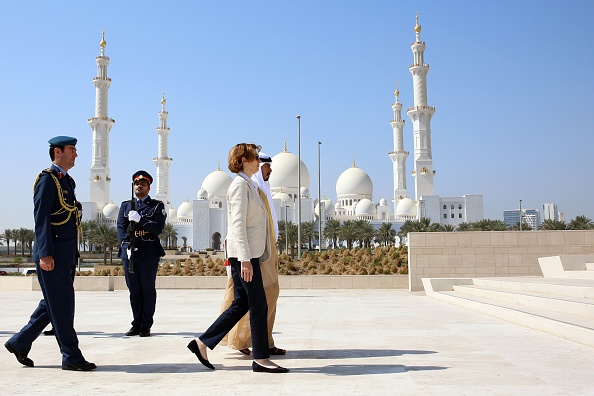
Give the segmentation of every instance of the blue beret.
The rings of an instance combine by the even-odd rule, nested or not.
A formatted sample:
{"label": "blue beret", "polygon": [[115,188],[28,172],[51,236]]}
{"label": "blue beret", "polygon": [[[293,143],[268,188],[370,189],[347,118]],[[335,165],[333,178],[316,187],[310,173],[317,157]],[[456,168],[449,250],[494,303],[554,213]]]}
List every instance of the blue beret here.
{"label": "blue beret", "polygon": [[65,136],[57,136],[51,139],[47,142],[51,145],[57,146],[76,145],[77,143],[77,139],[73,137]]}
{"label": "blue beret", "polygon": [[143,170],[140,170],[135,173],[132,175],[133,182],[140,180],[147,180],[150,186],[151,183],[152,184],[153,179],[151,175],[147,172]]}

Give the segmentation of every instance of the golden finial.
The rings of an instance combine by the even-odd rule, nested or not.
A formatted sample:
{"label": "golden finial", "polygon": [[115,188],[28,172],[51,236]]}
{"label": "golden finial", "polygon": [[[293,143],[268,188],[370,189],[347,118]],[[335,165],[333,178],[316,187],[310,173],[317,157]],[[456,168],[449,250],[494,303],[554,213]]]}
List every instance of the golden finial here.
{"label": "golden finial", "polygon": [[398,83],[397,81],[396,84],[396,88],[394,92],[394,94],[397,102],[399,96]]}
{"label": "golden finial", "polygon": [[417,13],[416,18],[416,24],[414,28],[414,30],[417,34],[421,32],[421,25],[419,23],[419,17]]}
{"label": "golden finial", "polygon": [[355,168],[356,168],[355,160],[353,157],[352,163],[352,167]]}
{"label": "golden finial", "polygon": [[283,152],[287,152],[286,138],[284,142],[284,147]]}
{"label": "golden finial", "polygon": [[280,187],[280,191],[282,194],[283,191],[282,184]]}
{"label": "golden finial", "polygon": [[104,49],[106,46],[106,42],[104,36],[104,30],[102,33],[102,40],[100,42],[100,47]]}
{"label": "golden finial", "polygon": [[164,96],[164,90],[162,93],[162,97],[161,104],[164,106],[166,104],[166,100]]}
{"label": "golden finial", "polygon": [[220,171],[221,171],[220,164],[220,159],[218,162],[218,166],[217,170]]}

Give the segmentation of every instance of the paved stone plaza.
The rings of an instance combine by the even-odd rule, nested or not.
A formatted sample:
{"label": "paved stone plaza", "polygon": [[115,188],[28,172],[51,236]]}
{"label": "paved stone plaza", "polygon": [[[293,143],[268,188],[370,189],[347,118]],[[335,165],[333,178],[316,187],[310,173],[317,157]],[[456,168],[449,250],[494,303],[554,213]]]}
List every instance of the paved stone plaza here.
{"label": "paved stone plaza", "polygon": [[[275,333],[276,346],[288,349],[287,355],[274,360],[292,371],[287,374],[252,373],[250,359],[221,345],[208,354],[217,371],[207,371],[185,347],[196,333],[204,330],[216,318],[224,290],[159,290],[153,337],[123,337],[131,319],[127,292],[77,292],[77,314],[75,324],[84,356],[99,366],[94,372],[62,372],[60,355],[54,337],[42,335],[34,344],[29,357],[35,361],[35,368],[22,367],[3,347],[0,353],[2,395],[104,395],[108,394],[135,395],[234,395],[253,394],[268,395],[501,395],[594,395],[594,349],[564,339],[516,325],[402,290],[281,290]],[[39,291],[0,291],[0,303],[3,309],[0,336],[2,344],[24,325],[40,298]]]}

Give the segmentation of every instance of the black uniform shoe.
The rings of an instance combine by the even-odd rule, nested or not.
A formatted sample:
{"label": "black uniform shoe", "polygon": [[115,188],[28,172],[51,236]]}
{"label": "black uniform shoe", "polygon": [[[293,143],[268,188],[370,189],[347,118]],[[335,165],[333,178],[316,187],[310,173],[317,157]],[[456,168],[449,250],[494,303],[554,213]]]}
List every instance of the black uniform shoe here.
{"label": "black uniform shoe", "polygon": [[150,328],[143,327],[140,329],[139,336],[142,337],[149,337],[151,335]]}
{"label": "black uniform shoe", "polygon": [[44,331],[43,334],[47,336],[50,336],[55,335],[55,331],[52,327],[52,329]]}
{"label": "black uniform shoe", "polygon": [[30,367],[34,367],[34,363],[31,359],[17,351],[13,346],[8,343],[10,342],[6,342],[4,345],[9,352],[15,354],[17,361],[23,365]]}
{"label": "black uniform shoe", "polygon": [[253,372],[257,372],[278,373],[285,373],[289,372],[289,369],[280,366],[273,368],[269,368],[261,365],[254,361],[252,363]]}
{"label": "black uniform shoe", "polygon": [[124,334],[127,336],[135,336],[140,334],[140,328],[136,327],[132,327],[129,331]]}
{"label": "black uniform shoe", "polygon": [[83,361],[83,362],[67,365],[62,365],[62,370],[77,371],[90,371],[96,369],[97,367],[94,363]]}

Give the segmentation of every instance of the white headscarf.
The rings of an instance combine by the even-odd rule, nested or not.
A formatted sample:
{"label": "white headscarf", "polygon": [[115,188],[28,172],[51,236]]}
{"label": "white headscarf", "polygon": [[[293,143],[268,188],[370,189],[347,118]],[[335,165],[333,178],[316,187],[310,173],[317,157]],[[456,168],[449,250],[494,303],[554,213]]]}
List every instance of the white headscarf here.
{"label": "white headscarf", "polygon": [[[259,171],[252,176],[252,180],[256,182],[260,188],[266,195],[271,214],[274,227],[274,239],[276,240],[278,236],[278,223],[275,209],[268,181],[264,181],[261,168],[266,162],[261,162]],[[266,156],[266,154],[260,152],[260,156]]]}

